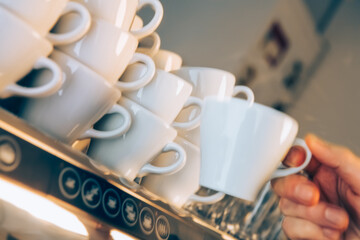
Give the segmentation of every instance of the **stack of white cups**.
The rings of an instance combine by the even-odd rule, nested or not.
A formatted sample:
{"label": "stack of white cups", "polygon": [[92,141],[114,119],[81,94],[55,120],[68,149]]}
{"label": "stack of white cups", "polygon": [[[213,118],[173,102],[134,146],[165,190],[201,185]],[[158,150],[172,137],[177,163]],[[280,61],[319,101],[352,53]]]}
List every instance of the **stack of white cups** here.
{"label": "stack of white cups", "polygon": [[[148,175],[140,183],[151,192],[161,197],[174,206],[181,208],[187,203],[196,202],[213,203],[222,199],[227,194],[250,201],[254,201],[259,190],[269,179],[296,173],[303,169],[310,161],[311,155],[305,143],[300,139],[295,139],[298,127],[296,121],[287,115],[265,106],[254,103],[254,96],[252,90],[245,86],[235,86],[235,78],[233,74],[219,69],[199,67],[183,67],[171,72],[189,83],[193,88],[191,95],[203,99],[204,103],[201,113],[201,123],[199,127],[178,130],[179,135],[175,141],[184,147],[188,154],[188,160],[186,166],[175,174],[163,176]],[[298,145],[304,148],[308,154],[306,160],[300,167],[287,169],[277,169],[282,158],[291,145]],[[191,121],[198,114],[198,108],[189,110],[185,109],[175,119],[180,122]],[[219,192],[210,196],[199,196],[195,194],[200,186]],[[154,161],[154,165],[161,166],[173,161],[172,156],[160,156]],[[241,93],[246,96],[246,100],[233,97]]]}
{"label": "stack of white cups", "polygon": [[[147,55],[135,52],[137,48],[139,39],[153,33],[160,23],[163,13],[162,6],[158,0],[77,0],[88,8],[92,16],[92,22],[89,32],[81,39],[71,44],[65,44],[57,47],[57,55],[67,56],[73,62],[64,67],[68,70],[65,75],[71,77],[78,66],[74,67],[74,60],[89,71],[93,71],[91,75],[103,80],[92,83],[90,73],[77,78],[78,85],[73,82],[65,89],[60,90],[56,99],[50,99],[40,102],[28,102],[23,117],[42,128],[49,123],[51,129],[55,129],[53,125],[60,125],[61,117],[65,123],[71,121],[63,117],[65,111],[65,116],[71,116],[71,120],[75,118],[72,131],[56,130],[56,136],[70,144],[76,140],[87,137],[91,137],[88,154],[93,160],[93,164],[102,169],[111,171],[121,177],[125,181],[132,182],[135,178],[148,173],[167,174],[177,171],[184,166],[186,155],[182,147],[172,142],[177,133],[169,124],[151,112],[134,102],[124,97],[120,97],[121,92],[134,92],[150,83],[155,73],[155,66],[153,60]],[[176,151],[179,156],[176,163],[163,168],[155,168],[148,162],[163,151]],[[55,30],[59,32],[64,32],[70,30],[79,20],[76,14],[68,14],[56,25]],[[150,5],[155,13],[153,19],[144,26],[135,13],[145,5]],[[136,63],[143,66],[143,71],[130,81],[123,81],[121,77],[126,68],[131,67]],[[63,114],[52,121],[36,118],[39,114],[34,109],[45,112],[55,109]],[[84,119],[89,123],[89,119],[93,119],[83,134],[74,136],[74,131],[84,124]],[[65,93],[71,94],[68,102],[63,101]],[[104,116],[105,113],[112,113],[116,111],[121,114],[111,114]],[[75,120],[82,123],[75,126]],[[96,130],[90,127],[96,123]],[[106,86],[107,93],[101,91]],[[53,110],[53,115],[60,115]],[[53,124],[47,122],[58,122]],[[153,141],[154,136],[158,137]],[[68,135],[72,135],[71,140]],[[133,23],[134,19],[138,20]]]}
{"label": "stack of white cups", "polygon": [[[146,54],[152,58],[155,64],[157,69],[160,69],[169,72],[176,70],[178,70],[182,65],[182,57],[178,54],[175,52],[163,49],[160,49],[161,41],[160,37],[159,36],[156,32],[154,32],[147,37],[142,39],[137,50],[135,51]],[[137,27],[141,26],[141,22],[140,21],[136,21],[133,26]],[[150,47],[142,47],[142,45],[150,45]],[[150,44],[148,43],[150,40]]]}
{"label": "stack of white cups", "polygon": [[[62,88],[58,90],[56,94],[45,99],[27,100],[20,115],[31,124],[52,136],[66,143],[71,144],[80,139],[93,138],[108,138],[120,136],[128,130],[131,124],[131,116],[127,110],[116,102],[121,98],[121,91],[133,90],[145,85],[149,82],[154,74],[155,68],[153,61],[148,57],[142,54],[134,54],[138,41],[137,36],[141,37],[154,31],[160,23],[163,13],[162,5],[156,0],[149,1],[111,0],[103,1],[91,0],[87,1],[70,2],[71,4],[80,6],[91,13],[91,25],[88,32],[76,41],[65,43],[57,46],[50,58],[56,61],[60,66],[64,74],[64,83]],[[146,26],[134,32],[136,36],[129,32],[130,26],[135,16],[137,10],[146,4],[151,4],[156,11],[153,20]],[[147,73],[132,83],[123,83],[118,81],[123,72],[128,65],[139,60],[147,65]],[[66,33],[71,31],[82,22],[82,17],[72,11],[61,18],[53,29],[55,32]],[[92,126],[107,113],[119,113],[122,117],[116,128],[106,131],[95,130]],[[39,72],[36,77],[37,84],[47,79],[47,72]]]}
{"label": "stack of white cups", "polygon": [[[212,204],[222,199],[225,194],[221,192],[208,196],[200,196],[196,194],[200,187],[200,171],[201,165],[200,142],[200,124],[195,127],[191,128],[178,129],[178,136],[175,141],[185,148],[188,155],[188,159],[185,167],[176,173],[171,175],[161,176],[149,175],[142,180],[141,185],[151,192],[161,197],[175,207],[180,208],[193,202],[200,202],[204,204]],[[193,98],[202,99],[209,95],[222,96],[230,96],[244,91],[244,86],[234,87],[235,83],[235,77],[230,73],[218,69],[194,67],[183,67],[171,73],[181,78],[188,84],[192,86],[192,91],[191,95]],[[175,121],[182,122],[187,122],[195,120],[200,116],[201,108],[191,106],[187,109],[183,109],[177,117]],[[173,161],[173,155],[165,155],[157,158],[153,163],[161,166]]]}
{"label": "stack of white cups", "polygon": [[[67,0],[57,0],[53,1],[39,0],[30,1],[24,0],[0,0],[0,35],[2,36],[0,40],[0,98],[6,98],[15,95],[29,97],[41,97],[48,96],[56,92],[60,87],[62,83],[62,73],[58,65],[47,56],[53,51],[53,44],[66,44],[77,40],[83,36],[88,30],[90,25],[90,15],[86,8],[79,4],[71,2]],[[23,87],[15,83],[34,69],[42,69],[42,68],[50,70],[52,74],[43,85],[32,87]],[[61,34],[49,32],[56,23],[61,15],[69,12],[76,12],[81,19],[75,27],[70,31]]]}

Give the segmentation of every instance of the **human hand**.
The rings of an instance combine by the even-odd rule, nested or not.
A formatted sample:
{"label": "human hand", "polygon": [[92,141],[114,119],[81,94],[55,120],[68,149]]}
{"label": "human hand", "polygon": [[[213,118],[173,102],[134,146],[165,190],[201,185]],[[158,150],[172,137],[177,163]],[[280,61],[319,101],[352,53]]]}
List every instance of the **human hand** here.
{"label": "human hand", "polygon": [[[273,180],[272,185],[275,192],[281,197],[280,202],[280,208],[285,217],[283,223],[283,229],[285,234],[291,239],[343,239],[345,240],[360,239],[360,158],[355,155],[346,148],[327,143],[313,135],[309,135],[304,139],[313,155],[312,159],[306,170],[312,180],[300,175],[291,175],[286,177]],[[284,164],[291,166],[299,166],[305,158],[305,154],[301,148],[293,147],[284,161]]]}

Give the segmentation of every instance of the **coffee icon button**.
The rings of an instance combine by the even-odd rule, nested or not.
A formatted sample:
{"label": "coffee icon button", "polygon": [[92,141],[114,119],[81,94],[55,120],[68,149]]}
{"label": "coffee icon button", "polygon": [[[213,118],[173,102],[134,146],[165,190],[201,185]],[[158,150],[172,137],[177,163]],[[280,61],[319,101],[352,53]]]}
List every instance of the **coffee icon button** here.
{"label": "coffee icon button", "polygon": [[62,170],[59,176],[58,182],[60,190],[63,196],[64,196],[69,199],[73,199],[77,197],[80,191],[81,181],[78,172],[72,168],[68,167]]}
{"label": "coffee icon button", "polygon": [[123,219],[128,226],[133,226],[137,223],[139,212],[138,214],[138,209],[136,204],[134,200],[129,198],[125,199],[122,205],[122,215]]}
{"label": "coffee icon button", "polygon": [[145,234],[149,235],[153,232],[155,224],[155,218],[153,213],[151,209],[147,207],[145,207],[141,209],[140,214],[140,226],[142,230]]}
{"label": "coffee icon button", "polygon": [[83,202],[84,200],[85,205],[89,207],[90,208],[95,208],[100,204],[101,200],[102,193],[101,188],[99,184],[95,179],[89,178],[84,183],[82,187],[82,191],[81,191]]}
{"label": "coffee icon button", "polygon": [[169,238],[170,234],[170,225],[166,217],[162,215],[161,215],[157,218],[156,223],[155,231],[158,238],[158,239],[162,240],[166,240]]}
{"label": "coffee icon button", "polygon": [[120,205],[120,198],[118,193],[113,189],[107,189],[104,193],[102,202],[103,208],[105,212],[108,216],[113,218],[115,217],[119,214],[121,206]]}
{"label": "coffee icon button", "polygon": [[0,137],[0,171],[9,172],[10,172],[14,170],[18,167],[20,163],[21,153],[20,148],[17,142],[12,138],[8,136],[4,135]]}

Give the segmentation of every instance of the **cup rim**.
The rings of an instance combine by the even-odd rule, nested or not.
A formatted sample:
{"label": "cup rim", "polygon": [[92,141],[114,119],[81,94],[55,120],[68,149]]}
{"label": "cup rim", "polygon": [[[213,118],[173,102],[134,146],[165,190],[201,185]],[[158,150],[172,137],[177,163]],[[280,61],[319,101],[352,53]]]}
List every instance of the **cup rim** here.
{"label": "cup rim", "polygon": [[[53,54],[70,59],[72,61],[76,62],[76,64],[80,65],[82,69],[91,75],[92,75],[97,79],[101,79],[107,87],[113,88],[113,87],[103,76],[99,74],[95,71],[75,58],[57,49],[55,49],[51,52],[50,57],[51,59]],[[119,99],[121,95],[121,92],[121,91],[116,88],[113,89],[116,89],[119,93],[120,91],[120,94]],[[58,62],[56,61],[55,61],[56,63]]]}
{"label": "cup rim", "polygon": [[[193,86],[187,81],[181,77],[171,72],[169,72],[159,68],[156,68],[154,77],[152,79],[150,82],[150,83],[158,79],[158,75],[160,74],[168,76],[165,78],[167,79],[162,78],[164,82],[165,81],[169,81],[169,79],[175,79],[178,81],[180,81],[192,88]],[[145,64],[139,63],[138,62],[133,64],[135,67],[138,66],[142,68],[146,68]],[[136,92],[140,90],[137,90],[133,92]],[[146,86],[145,86],[142,88],[146,88]],[[120,78],[121,79],[123,76],[120,77]],[[126,73],[126,70],[125,71]]]}
{"label": "cup rim", "polygon": [[32,37],[38,41],[43,42],[41,43],[46,44],[46,48],[48,48],[50,49],[49,53],[53,50],[53,46],[50,42],[50,41],[40,35],[35,29],[31,27],[31,25],[13,13],[11,11],[0,5],[0,11],[1,15],[4,14],[3,17],[4,18],[13,22],[18,26],[20,26],[22,32],[23,31],[25,30],[27,33],[27,35],[31,35]]}
{"label": "cup rim", "polygon": [[172,78],[177,80],[178,81],[184,82],[184,84],[190,86],[192,88],[193,86],[187,81],[181,77],[171,72],[166,71],[162,69],[156,68],[156,74],[160,73],[161,74],[167,75],[168,76],[167,78],[171,77]]}
{"label": "cup rim", "polygon": [[[252,106],[249,108],[255,108],[253,107],[259,108],[272,113],[279,115],[281,115],[292,120],[293,121],[298,125],[298,121],[294,118],[288,114],[263,104],[255,102],[253,102]],[[204,98],[204,105],[207,100],[215,100],[219,102],[231,101],[236,102],[243,104],[248,104],[246,100],[241,98],[233,97],[229,96],[221,97],[222,98],[215,96],[208,96]]]}
{"label": "cup rim", "polygon": [[138,43],[139,42],[138,38],[135,37],[131,32],[123,30],[123,29],[117,27],[113,24],[103,19],[99,18],[92,18],[92,23],[96,22],[96,24],[102,24],[110,26],[112,29],[118,32],[122,35],[128,35],[128,37],[132,40],[130,41],[134,41]]}
{"label": "cup rim", "polygon": [[230,72],[226,71],[222,69],[214,68],[210,67],[198,66],[182,66],[182,67],[176,70],[170,72],[175,73],[177,73],[185,71],[188,72],[191,70],[195,71],[206,72],[215,72],[220,73],[234,79],[235,80],[236,78],[234,74]]}
{"label": "cup rim", "polygon": [[181,57],[178,53],[165,49],[159,49],[158,51],[154,56],[154,58],[160,54],[169,54],[169,56],[174,57],[174,56],[180,59],[181,59]]}
{"label": "cup rim", "polygon": [[[126,97],[122,96],[117,102],[119,104],[123,106],[120,102],[122,101],[129,102],[135,105],[143,111],[148,115],[152,116],[155,120],[161,123],[164,127],[173,131],[176,131],[175,128],[174,128],[159,116],[147,109],[140,104],[139,104],[132,100]],[[174,139],[175,139],[177,135],[176,135]]]}
{"label": "cup rim", "polygon": [[178,141],[180,141],[188,145],[192,148],[197,149],[195,150],[200,152],[200,147],[196,145],[188,140],[181,136],[177,135],[174,140],[174,142],[178,143]]}

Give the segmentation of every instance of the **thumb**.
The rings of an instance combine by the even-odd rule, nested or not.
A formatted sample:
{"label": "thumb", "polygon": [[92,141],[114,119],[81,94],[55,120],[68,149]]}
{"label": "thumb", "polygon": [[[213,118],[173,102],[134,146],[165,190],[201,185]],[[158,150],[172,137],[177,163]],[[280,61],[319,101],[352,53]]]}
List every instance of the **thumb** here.
{"label": "thumb", "polygon": [[337,174],[351,187],[354,192],[360,195],[360,159],[355,155],[348,149],[344,147],[333,144],[328,143],[313,134],[310,134],[306,136],[305,140],[310,150],[315,158],[322,164],[334,169]]}

